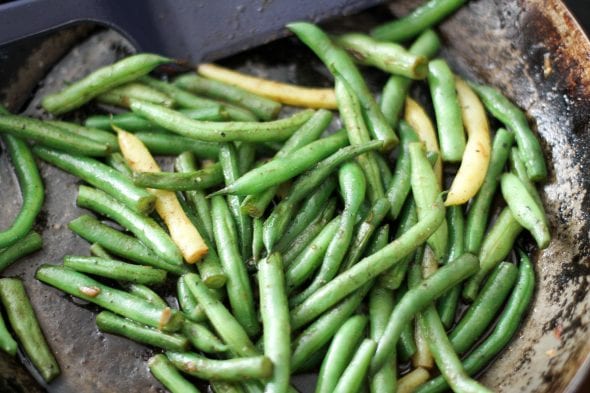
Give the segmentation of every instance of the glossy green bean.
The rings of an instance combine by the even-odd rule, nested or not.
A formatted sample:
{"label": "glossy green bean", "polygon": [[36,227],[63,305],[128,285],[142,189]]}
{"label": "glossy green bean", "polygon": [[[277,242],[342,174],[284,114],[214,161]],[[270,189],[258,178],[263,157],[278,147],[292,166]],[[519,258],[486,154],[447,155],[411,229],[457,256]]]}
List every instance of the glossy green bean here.
{"label": "glossy green bean", "polygon": [[169,96],[149,86],[139,83],[133,82],[122,85],[116,87],[98,95],[96,99],[99,103],[119,107],[128,108],[130,98],[168,107],[173,107],[174,101]]}
{"label": "glossy green bean", "polygon": [[465,232],[465,252],[478,253],[480,249],[484,236],[488,221],[489,212],[495,192],[499,184],[500,176],[504,169],[514,138],[513,134],[503,129],[499,129],[496,133],[493,142],[489,166],[483,183],[479,191],[473,200],[467,213]]}
{"label": "glossy green bean", "polygon": [[280,253],[273,253],[258,263],[258,275],[261,317],[264,329],[263,330],[264,353],[274,364],[272,377],[266,383],[265,390],[279,393],[288,391],[290,378],[291,341],[290,340],[291,332],[289,316],[289,309],[282,260]]}
{"label": "glossy green bean", "polygon": [[184,318],[180,312],[167,307],[159,307],[145,300],[121,290],[111,288],[69,268],[50,265],[42,265],[37,271],[35,277],[40,281],[55,287],[69,294],[98,305],[110,311],[138,322],[156,328],[165,332],[175,332],[181,328]]}
{"label": "glossy green bean", "polygon": [[523,111],[508,100],[504,95],[494,88],[486,86],[471,83],[470,86],[476,91],[485,107],[495,117],[507,126],[508,129],[514,133],[515,139],[527,169],[528,177],[533,181],[537,181],[544,180],[547,175],[547,171],[542,149],[538,139],[532,131],[528,123],[526,116]]}
{"label": "glossy green bean", "polygon": [[502,262],[494,269],[478,296],[458,323],[449,336],[454,349],[459,354],[466,352],[478,339],[485,331],[496,316],[497,313],[512,290],[518,275],[518,270],[513,263]]}
{"label": "glossy green bean", "polygon": [[254,345],[250,340],[245,330],[235,318],[219,300],[212,296],[208,288],[202,282],[198,276],[194,274],[187,274],[182,278],[195,298],[202,307],[208,319],[221,338],[226,344],[231,352],[238,356],[256,356],[258,353]]}
{"label": "glossy green bean", "polygon": [[[392,291],[378,284],[371,289],[369,296],[369,311],[370,325],[369,323],[370,338],[377,342],[380,338],[387,324],[390,315],[394,307],[394,295]],[[396,359],[392,359],[389,367],[385,366],[370,379],[370,393],[386,393],[396,389],[397,383],[397,378]],[[385,225],[383,228],[389,227]]]}
{"label": "glossy green bean", "polygon": [[267,121],[275,118],[281,108],[281,104],[270,99],[254,94],[232,85],[199,76],[195,73],[188,73],[178,77],[174,81],[174,85],[197,94],[200,94],[229,102],[249,110],[262,120]]}
{"label": "glossy green bean", "polygon": [[122,174],[128,177],[131,177],[133,173],[122,154],[118,152],[114,152],[105,157],[105,161],[107,164]]}
{"label": "glossy green bean", "polygon": [[315,391],[318,393],[326,393],[333,392],[342,374],[355,354],[355,350],[360,343],[364,336],[367,317],[360,315],[355,315],[346,320],[337,331],[332,340],[321,366]]}
{"label": "glossy green bean", "polygon": [[54,356],[51,351],[40,327],[24,286],[20,279],[12,278],[2,278],[0,281],[0,299],[6,312],[10,324],[14,332],[28,357],[45,381],[49,382],[60,374],[60,368]]}
{"label": "glossy green bean", "polygon": [[[314,113],[312,117],[299,128],[285,143],[277,152],[275,157],[280,158],[318,139],[323,132],[329,125],[333,117],[331,112],[323,109],[320,109]],[[242,210],[244,210],[253,217],[261,217],[268,206],[276,194],[278,186],[269,187],[269,188],[261,193],[247,196],[242,205]]]}
{"label": "glossy green bean", "polygon": [[166,271],[147,266],[135,265],[115,260],[96,257],[90,257],[66,255],[64,258],[64,266],[80,272],[126,282],[148,285],[162,284],[166,279]]}
{"label": "glossy green bean", "polygon": [[43,242],[41,235],[34,231],[31,231],[11,245],[1,250],[0,251],[0,273],[13,263],[19,259],[42,248]]}
{"label": "glossy green bean", "polygon": [[460,162],[465,149],[466,141],[461,112],[456,92],[454,75],[445,60],[441,59],[431,60],[428,66],[428,80],[435,113],[441,154],[443,161],[450,162]]}
{"label": "glossy green bean", "polygon": [[[155,305],[159,307],[166,307],[167,303],[154,291],[148,287],[144,285],[140,284],[129,284],[126,288],[128,292],[143,299],[148,301],[150,303]],[[96,242],[95,245],[99,245]]]}
{"label": "glossy green bean", "polygon": [[360,345],[354,356],[342,374],[337,384],[334,389],[334,392],[341,393],[353,393],[358,391],[362,387],[369,369],[372,357],[375,352],[377,346],[376,342],[370,339],[364,339]]}
{"label": "glossy green bean", "polygon": [[[392,75],[388,80],[383,89],[380,102],[380,107],[384,116],[391,126],[395,128],[398,124],[409,88],[412,83],[412,80],[403,76],[396,75]],[[436,55],[441,44],[437,34],[432,30],[428,29],[423,32],[414,42],[408,50],[412,54],[431,58]]]}
{"label": "glossy green bean", "polygon": [[171,362],[179,369],[183,372],[201,379],[210,380],[237,381],[241,381],[249,379],[261,379],[271,377],[273,370],[273,365],[269,358],[262,356],[237,358],[225,360],[219,360],[209,359],[194,353],[185,353],[173,352],[167,351],[166,355]]}
{"label": "glossy green bean", "polygon": [[7,354],[14,357],[17,353],[18,345],[12,336],[7,327],[1,314],[0,315],[0,350],[4,351]]}
{"label": "glossy green bean", "polygon": [[430,0],[415,9],[410,13],[403,17],[376,27],[371,31],[371,35],[375,38],[379,40],[399,42],[412,38],[426,29],[434,26],[461,6],[467,1],[465,0]]}
{"label": "glossy green bean", "polygon": [[463,291],[463,297],[468,300],[473,301],[477,295],[480,285],[488,274],[491,271],[508,255],[512,248],[516,238],[523,228],[516,220],[508,207],[505,207],[502,211],[489,231],[484,240],[479,254],[480,268],[476,274],[466,282]]}
{"label": "glossy green bean", "polygon": [[[187,285],[185,280],[182,277],[177,280],[177,293],[176,293],[179,305],[185,316],[189,320],[194,322],[199,323],[207,321],[207,317],[204,311],[202,306],[200,305],[192,294]],[[215,298],[215,292],[210,291],[210,295]]]}
{"label": "glossy green bean", "polygon": [[[521,181],[526,188],[528,192],[535,200],[537,204],[545,214],[545,212],[542,201],[534,182],[529,179],[524,162],[519,151],[517,147],[513,147],[510,152],[509,159],[510,169],[511,173],[515,174]],[[547,218],[545,215],[545,221],[547,222]]]}
{"label": "glossy green bean", "polygon": [[392,179],[393,175],[391,168],[391,165],[388,158],[385,157],[381,154],[375,154],[376,161],[378,165],[380,174],[382,181],[383,185],[388,185]]}
{"label": "glossy green bean", "polygon": [[217,186],[223,183],[223,173],[221,165],[217,163],[201,170],[186,172],[137,172],[133,174],[133,182],[136,186],[141,187],[180,191],[200,190]]}
{"label": "glossy green bean", "polygon": [[42,159],[80,178],[86,182],[108,194],[122,203],[129,208],[139,213],[148,214],[153,210],[155,202],[155,196],[145,189],[134,185],[130,179],[116,170],[92,158],[72,155],[62,152],[38,146],[34,146],[33,152]]}
{"label": "glossy green bean", "polygon": [[[400,334],[404,326],[408,324],[414,315],[429,305],[433,301],[449,289],[458,284],[477,270],[479,264],[477,258],[470,254],[464,254],[457,262],[445,265],[432,275],[424,280],[421,285],[411,289],[400,299],[391,315],[386,328],[378,344],[377,350],[373,359],[371,368],[373,374],[380,370],[388,360],[395,347]],[[419,225],[424,220],[420,220],[414,228]]]}
{"label": "glossy green bean", "polygon": [[71,221],[68,225],[70,230],[92,243],[98,243],[108,251],[137,263],[154,267],[158,269],[162,269],[174,274],[179,275],[187,272],[189,268],[185,265],[177,265],[169,263],[159,256],[137,239],[122,233],[111,227],[102,223],[95,218],[88,215],[83,215]]}
{"label": "glossy green bean", "polygon": [[176,105],[185,108],[195,109],[214,108],[221,107],[221,104],[205,98],[197,96],[170,83],[166,82],[148,76],[144,76],[139,80],[144,84],[160,91],[171,97]]}
{"label": "glossy green bean", "polygon": [[530,194],[527,188],[521,180],[515,175],[511,173],[504,173],[500,180],[502,194],[515,219],[525,228],[531,233],[537,244],[540,249],[546,248],[551,240],[551,236],[547,224],[547,220],[543,210],[534,196]]}
{"label": "glossy green bean", "polygon": [[12,165],[16,173],[22,197],[22,202],[20,210],[9,227],[0,231],[0,249],[8,247],[14,244],[20,239],[26,236],[31,230],[38,214],[42,207],[45,196],[44,186],[32,153],[30,149],[25,141],[15,137],[6,135],[2,138],[4,141],[11,159]]}
{"label": "glossy green bean", "polygon": [[96,317],[96,323],[99,329],[103,332],[119,335],[140,343],[149,345],[167,350],[178,351],[187,351],[189,343],[185,337],[176,333],[165,333],[153,328],[144,326],[138,323],[107,311],[102,311]]}
{"label": "glossy green bean", "polygon": [[360,102],[362,106],[363,110],[371,136],[375,139],[383,141],[383,150],[389,150],[395,147],[399,140],[381,112],[376,102],[368,88],[362,76],[350,56],[342,49],[333,44],[327,35],[319,28],[312,24],[304,22],[289,23],[286,27],[290,30],[318,56],[334,76],[341,77],[345,79]]}
{"label": "glossy green bean", "polygon": [[[395,354],[398,359],[403,362],[408,362],[415,356],[418,350],[415,335],[415,325],[412,320],[411,322],[406,324],[402,329],[400,333],[399,340],[396,345],[396,352]],[[407,282],[403,282],[396,292],[396,299],[399,300],[408,292],[408,286]],[[377,374],[383,371],[383,369],[387,368],[387,363],[382,369],[377,372]]]}
{"label": "glossy green bean", "polygon": [[131,232],[160,257],[170,264],[174,264],[179,266],[183,266],[183,260],[179,250],[175,243],[171,240],[168,234],[151,218],[143,216],[128,208],[102,191],[84,186],[80,186],[77,201],[78,206],[88,208],[112,219]]}
{"label": "glossy green bean", "polygon": [[194,153],[197,157],[205,159],[217,159],[219,151],[219,147],[217,143],[200,141],[195,139],[167,133],[157,133],[137,132],[135,134],[146,146],[152,154],[159,155],[177,155],[187,151]]}
{"label": "glossy green bean", "polygon": [[346,271],[340,274],[313,294],[303,303],[291,311],[291,322],[294,330],[311,321],[323,312],[357,289],[397,263],[402,258],[424,242],[441,224],[444,219],[444,208],[439,196],[428,213],[423,216],[410,230],[377,253],[363,259]]}
{"label": "glossy green bean", "polygon": [[245,141],[251,142],[274,141],[282,141],[288,139],[295,131],[313,115],[313,110],[300,111],[288,118],[263,123],[253,122],[208,122],[191,119],[179,112],[163,107],[143,102],[132,100],[130,106],[133,112],[138,113],[152,122],[168,130],[181,135],[205,141],[214,142]]}
{"label": "glossy green bean", "polygon": [[213,392],[214,393],[246,393],[241,384],[222,381],[209,381],[209,384]]}
{"label": "glossy green bean", "polygon": [[413,79],[423,79],[427,76],[428,70],[428,59],[424,56],[416,55],[409,52],[401,45],[390,42],[385,42],[376,40],[369,35],[357,33],[349,33],[336,37],[335,42],[346,50],[359,63],[376,67],[388,73],[400,75]]}
{"label": "glossy green bean", "polygon": [[52,114],[61,114],[77,108],[81,106],[95,97],[115,87],[136,79],[141,76],[150,72],[156,67],[162,64],[170,62],[170,59],[156,55],[144,53],[130,56],[111,65],[103,67],[95,71],[81,79],[69,85],[58,92],[45,96],[42,101],[42,107]]}
{"label": "glossy green bean", "polygon": [[[416,204],[418,217],[420,219],[440,193],[441,189],[431,165],[427,159],[420,143],[411,143],[408,148],[411,164],[411,184],[414,200]],[[445,218],[441,225],[428,240],[428,244],[433,250],[435,255],[439,261],[443,259],[447,251],[448,235],[448,226]]]}
{"label": "glossy green bean", "polygon": [[309,169],[321,161],[334,154],[340,149],[348,145],[348,139],[345,132],[341,131],[337,133],[310,143],[292,152],[271,161],[248,172],[218,192],[213,195],[228,194],[248,195],[261,192],[272,186],[282,183],[300,174]]}
{"label": "glossy green bean", "polygon": [[148,360],[148,366],[153,376],[160,382],[172,393],[200,393],[200,391],[191,383],[184,378],[173,364],[169,361],[165,355],[161,354],[157,354]]}
{"label": "glossy green bean", "polygon": [[229,348],[205,326],[202,324],[191,321],[185,321],[182,330],[183,335],[188,339],[194,348],[200,351],[210,353],[225,353]]}
{"label": "glossy green bean", "polygon": [[220,195],[212,198],[212,211],[213,225],[215,240],[219,254],[221,264],[228,278],[226,285],[230,304],[234,315],[250,336],[255,336],[259,331],[260,327],[254,305],[253,295],[251,286],[245,265],[242,259],[237,242],[233,241],[232,236],[228,236],[229,231],[228,227],[232,220],[231,214],[225,200]]}
{"label": "glossy green bean", "polygon": [[63,121],[56,121],[54,120],[45,122],[86,139],[90,139],[99,143],[107,145],[109,150],[114,152],[119,150],[117,138],[113,133],[104,130],[86,127],[76,124]]}
{"label": "glossy green bean", "polygon": [[262,256],[264,247],[262,238],[263,232],[263,223],[262,219],[258,218],[253,218],[252,253],[252,259],[254,263],[258,262]]}
{"label": "glossy green bean", "polygon": [[[104,115],[94,115],[87,118],[84,123],[86,127],[100,129],[110,131],[113,125],[123,129],[129,132],[166,132],[166,130],[152,123],[148,120],[132,112]],[[225,120],[220,104],[215,106],[198,109],[182,109],[178,111],[194,120],[209,121],[216,121]]]}

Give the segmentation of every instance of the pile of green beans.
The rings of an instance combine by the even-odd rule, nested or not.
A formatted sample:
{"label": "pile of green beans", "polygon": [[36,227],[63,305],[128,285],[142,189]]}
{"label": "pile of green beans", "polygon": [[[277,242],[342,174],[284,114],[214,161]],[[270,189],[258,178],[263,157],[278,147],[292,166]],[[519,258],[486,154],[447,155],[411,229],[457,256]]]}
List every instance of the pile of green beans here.
{"label": "pile of green beans", "polygon": [[[44,187],[34,156],[79,178],[83,183],[73,201],[97,215],[82,215],[69,223],[69,229],[90,243],[88,255],[64,255],[61,266],[51,261],[36,271],[37,280],[103,308],[96,316],[97,329],[148,345],[158,352],[147,362],[151,372],[170,392],[199,392],[206,380],[214,392],[292,392],[291,377],[308,370],[319,372],[316,392],[360,392],[364,386],[375,393],[402,391],[439,392],[449,387],[457,392],[489,392],[470,376],[484,368],[515,335],[531,301],[535,278],[531,261],[520,249],[522,231],[529,232],[540,250],[551,242],[550,226],[535,183],[546,178],[546,167],[540,146],[522,111],[494,88],[470,83],[488,113],[504,126],[493,133],[493,143],[478,192],[464,205],[444,206],[444,187],[455,174],[456,163],[471,165],[466,149],[465,123],[454,73],[444,59],[435,58],[441,43],[432,27],[463,4],[465,0],[429,0],[406,17],[377,27],[369,34],[329,35],[316,25],[298,21],[287,26],[319,57],[333,77],[338,111],[304,109],[284,114],[281,104],[235,86],[192,73],[168,76],[169,82],[147,75],[157,66],[171,61],[158,55],[138,54],[101,69],[44,98],[43,107],[53,115],[70,112],[91,100],[127,108],[130,112],[87,117],[83,125],[57,120],[45,121],[12,114],[0,107],[0,135],[14,167],[22,195],[22,208],[10,227],[0,231],[0,274],[19,259],[42,248],[42,237],[32,229],[44,200]],[[13,357],[20,345],[48,383],[60,372],[41,331],[20,280],[0,277],[0,297],[9,325],[0,317],[0,349]],[[174,197],[209,250],[196,265],[188,265],[162,222],[152,212],[162,194]],[[132,172],[137,165],[125,157],[125,144],[117,145],[122,130],[134,133],[153,156],[175,156],[174,172]],[[434,109],[433,129],[440,151],[425,151],[425,134],[402,110],[407,97]],[[377,68],[388,76],[379,105],[356,63]],[[411,361],[413,370],[398,381],[401,368]],[[337,113],[343,129],[334,132],[330,124]],[[450,162],[443,183],[436,168]],[[416,89],[410,88],[414,80],[425,80]],[[176,289],[176,299],[171,302],[169,288]],[[404,41],[415,37],[407,48]]]}

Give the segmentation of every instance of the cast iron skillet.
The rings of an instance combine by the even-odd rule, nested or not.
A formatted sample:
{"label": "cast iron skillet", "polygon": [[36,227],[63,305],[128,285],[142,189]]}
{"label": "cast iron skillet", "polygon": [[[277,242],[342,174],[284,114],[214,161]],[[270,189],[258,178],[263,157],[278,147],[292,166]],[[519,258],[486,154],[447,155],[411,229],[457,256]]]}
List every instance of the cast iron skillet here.
{"label": "cast iron skillet", "polygon": [[[589,209],[590,178],[586,174],[590,164],[590,44],[560,0],[474,0],[440,27],[445,47],[443,54],[462,75],[497,86],[526,111],[540,137],[549,165],[549,177],[542,190],[554,237],[549,249],[533,254],[538,280],[534,303],[518,335],[482,377],[485,384],[498,391],[515,392],[543,392],[576,391],[590,367],[590,300],[588,296],[590,268]],[[47,199],[37,229],[43,232],[45,244],[43,251],[24,259],[6,271],[3,275],[23,277],[43,328],[62,368],[62,375],[47,388],[50,392],[159,392],[163,388],[150,377],[145,365],[151,350],[121,338],[97,333],[94,323],[94,309],[34,280],[35,268],[42,263],[60,263],[65,253],[86,253],[89,246],[66,228],[67,223],[83,212],[74,205],[77,179],[41,163],[41,171],[47,187]],[[111,32],[97,32],[88,26],[79,26],[33,43],[24,43],[12,50],[20,56],[2,59],[0,99],[16,111],[29,101],[26,113],[38,115],[37,98],[30,99],[33,91],[38,98],[46,90],[56,89],[59,84],[124,55],[131,49],[121,37]],[[330,81],[325,71],[308,50],[291,39],[285,39],[224,61],[226,65],[293,82],[311,85],[328,85]],[[0,354],[0,392],[32,392],[43,391],[13,360]],[[20,201],[14,200],[18,190],[8,168],[6,154],[0,156],[0,227],[6,227],[16,212]],[[350,19],[337,21],[327,27],[365,28],[388,17],[384,7]],[[397,14],[402,14],[417,4],[413,1],[397,1],[390,8]],[[371,83],[379,88],[384,81],[383,76],[374,72],[370,74]],[[75,48],[45,77],[47,70],[75,44]]]}

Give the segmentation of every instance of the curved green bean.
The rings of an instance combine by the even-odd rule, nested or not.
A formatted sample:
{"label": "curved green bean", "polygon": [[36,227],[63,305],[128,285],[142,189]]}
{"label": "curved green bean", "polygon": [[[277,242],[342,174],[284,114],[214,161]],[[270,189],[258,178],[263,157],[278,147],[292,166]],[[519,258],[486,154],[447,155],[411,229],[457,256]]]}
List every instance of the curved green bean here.
{"label": "curved green bean", "polygon": [[166,355],[171,362],[179,369],[183,372],[196,377],[207,380],[240,381],[251,379],[262,379],[270,377],[273,371],[273,364],[266,356],[246,357],[224,360],[219,360],[209,359],[193,353],[184,352],[186,353],[173,352],[167,351]]}
{"label": "curved green bean", "polygon": [[0,349],[9,355],[14,357],[17,353],[18,345],[8,330],[3,318],[0,313]]}
{"label": "curved green bean", "polygon": [[161,354],[157,354],[148,360],[148,366],[151,372],[157,380],[161,382],[171,393],[200,393],[200,391],[191,383],[184,378],[173,364],[169,361],[165,355]]}
{"label": "curved green bean", "polygon": [[79,272],[95,275],[121,281],[147,285],[162,284],[166,279],[166,271],[147,266],[135,265],[115,260],[96,257],[77,256],[67,255],[64,258],[64,266]]}
{"label": "curved green bean", "polygon": [[357,392],[362,387],[371,362],[371,358],[375,352],[377,346],[376,342],[370,339],[364,339],[348,365],[342,374],[337,384],[334,389],[334,392],[341,393],[352,393]]}
{"label": "curved green bean", "polygon": [[23,237],[19,239],[14,243],[6,248],[0,250],[0,273],[13,263],[19,259],[42,248],[43,242],[41,235],[34,231],[31,231]]}
{"label": "curved green bean", "polygon": [[219,340],[208,328],[201,324],[185,320],[182,330],[183,335],[188,339],[194,348],[200,351],[210,353],[225,353],[229,348]]}
{"label": "curved green bean", "polygon": [[[206,322],[207,318],[201,305],[200,305],[192,294],[187,285],[185,280],[182,277],[177,280],[177,293],[176,293],[178,302],[182,311],[187,319],[196,323]],[[210,291],[212,292],[209,294],[215,298],[215,292]]]}

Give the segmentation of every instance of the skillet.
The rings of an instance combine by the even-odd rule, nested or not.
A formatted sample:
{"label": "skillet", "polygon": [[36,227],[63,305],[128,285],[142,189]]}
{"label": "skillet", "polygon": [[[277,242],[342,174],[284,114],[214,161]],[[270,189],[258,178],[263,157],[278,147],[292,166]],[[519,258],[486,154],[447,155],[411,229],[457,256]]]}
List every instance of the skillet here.
{"label": "skillet", "polygon": [[[538,280],[534,303],[517,337],[482,376],[483,382],[498,392],[575,392],[590,368],[590,299],[588,295],[590,268],[590,178],[587,174],[590,164],[590,44],[575,21],[559,0],[480,0],[471,2],[441,26],[440,31],[444,44],[443,56],[464,76],[496,86],[526,111],[540,137],[549,165],[549,178],[540,191],[548,212],[554,240],[548,249],[533,254]],[[51,392],[159,392],[163,388],[149,376],[145,362],[151,353],[147,348],[118,337],[99,334],[94,325],[94,309],[35,281],[32,274],[40,263],[59,263],[65,253],[87,253],[88,245],[67,230],[66,223],[83,212],[74,205],[78,180],[42,163],[41,172],[47,188],[47,199],[37,229],[42,232],[45,243],[43,251],[26,258],[6,271],[4,275],[22,277],[46,335],[62,367],[62,375],[47,388]],[[113,61],[132,50],[131,45],[120,35],[86,24],[73,27],[31,42],[22,42],[12,47],[11,57],[2,51],[0,99],[14,110],[24,109],[27,114],[39,115],[38,99],[46,89],[54,90],[61,81],[75,78],[91,69]],[[284,39],[223,61],[226,65],[261,75],[308,85],[330,85],[330,80],[322,67],[305,48],[291,39]],[[35,392],[44,390],[16,362],[0,354],[0,392]],[[14,198],[18,190],[8,168],[6,154],[0,154],[0,227],[6,227],[16,212],[20,202]],[[383,6],[352,18],[331,22],[327,28],[370,26],[390,16]],[[400,16],[418,3],[412,0],[395,2],[388,7]],[[384,78],[377,73],[369,73],[370,81],[376,88],[382,85]],[[48,76],[48,69],[61,59]]]}

